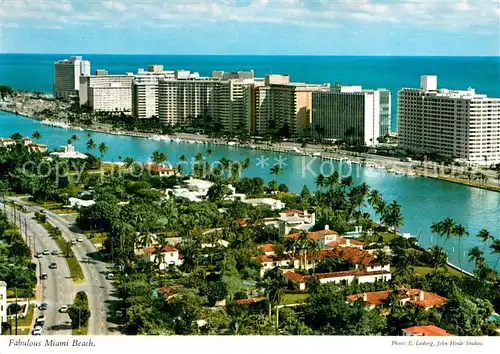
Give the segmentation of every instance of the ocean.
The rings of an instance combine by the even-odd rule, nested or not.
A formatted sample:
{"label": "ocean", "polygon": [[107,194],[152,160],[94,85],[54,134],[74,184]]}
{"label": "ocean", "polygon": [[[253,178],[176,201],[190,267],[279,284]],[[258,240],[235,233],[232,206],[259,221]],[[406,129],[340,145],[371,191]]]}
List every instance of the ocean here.
{"label": "ocean", "polygon": [[500,97],[500,57],[388,57],[366,56],[263,56],[203,55],[102,55],[74,53],[70,54],[0,54],[0,84],[10,86],[15,89],[45,92],[52,92],[53,78],[53,62],[61,59],[68,58],[73,55],[80,55],[91,62],[91,69],[107,69],[111,75],[129,72],[137,72],[138,67],[146,69],[149,64],[163,64],[165,69],[182,69],[198,72],[203,76],[210,76],[213,70],[235,71],[254,69],[256,77],[262,77],[268,74],[289,74],[292,81],[322,84],[327,83],[333,84],[337,82],[344,85],[361,85],[365,88],[386,88],[392,92],[392,130],[395,131],[396,123],[397,91],[404,87],[419,87],[421,75],[437,75],[439,88],[460,89],[475,88],[476,92],[486,94],[493,97]]}

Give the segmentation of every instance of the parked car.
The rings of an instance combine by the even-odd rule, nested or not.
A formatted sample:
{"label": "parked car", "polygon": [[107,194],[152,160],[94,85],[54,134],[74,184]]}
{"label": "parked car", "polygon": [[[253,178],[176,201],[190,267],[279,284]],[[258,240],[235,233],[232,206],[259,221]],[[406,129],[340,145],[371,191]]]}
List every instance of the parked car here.
{"label": "parked car", "polygon": [[42,280],[46,280],[48,277],[47,273],[42,273],[40,277]]}
{"label": "parked car", "polygon": [[32,331],[32,335],[41,335],[42,333],[42,329],[35,329]]}
{"label": "parked car", "polygon": [[114,278],[114,274],[112,273],[108,273],[106,277],[108,280],[113,280]]}
{"label": "parked car", "polygon": [[72,241],[71,239],[71,244],[74,245],[76,245],[77,241],[73,239]]}
{"label": "parked car", "polygon": [[46,319],[44,315],[39,316],[36,320],[36,322],[37,324],[42,323],[42,324],[46,322],[45,321]]}
{"label": "parked car", "polygon": [[49,266],[50,269],[57,269],[57,264],[54,262],[52,262]]}
{"label": "parked car", "polygon": [[42,258],[43,257],[43,253],[41,252],[37,252],[35,256],[37,258]]}
{"label": "parked car", "polygon": [[77,237],[77,241],[79,242],[83,242],[83,237]]}
{"label": "parked car", "polygon": [[[42,303],[39,307],[38,306],[39,310],[47,310],[48,306],[47,303]],[[42,317],[44,318],[44,316],[39,316]]]}
{"label": "parked car", "polygon": [[60,311],[62,313],[67,313],[69,308],[70,307],[66,305],[62,305],[64,306],[61,306]]}
{"label": "parked car", "polygon": [[58,255],[59,253],[59,251],[57,250],[52,250],[51,254],[54,255]]}
{"label": "parked car", "polygon": [[43,323],[38,323],[40,324],[36,324],[34,328],[34,330],[42,330],[43,328]]}
{"label": "parked car", "polygon": [[44,255],[50,255],[50,251],[48,249],[44,249],[43,254]]}

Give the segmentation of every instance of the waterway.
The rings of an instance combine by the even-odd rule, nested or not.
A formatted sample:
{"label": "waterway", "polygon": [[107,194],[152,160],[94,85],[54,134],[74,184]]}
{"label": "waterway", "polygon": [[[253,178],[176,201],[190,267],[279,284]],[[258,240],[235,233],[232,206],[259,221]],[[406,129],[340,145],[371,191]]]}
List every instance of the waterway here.
{"label": "waterway", "polygon": [[[258,176],[267,181],[274,179],[289,186],[291,192],[299,193],[304,184],[311,190],[315,189],[315,178],[319,172],[329,174],[333,167],[344,174],[351,173],[356,183],[366,183],[372,188],[379,190],[387,201],[397,200],[401,205],[405,220],[401,231],[410,233],[419,237],[420,244],[424,247],[433,246],[437,241],[437,237],[430,232],[430,226],[433,221],[439,221],[446,217],[451,217],[457,222],[463,224],[471,236],[462,239],[462,263],[465,269],[471,271],[474,265],[468,263],[467,251],[476,245],[483,249],[484,245],[475,236],[481,228],[487,228],[495,237],[500,238],[500,193],[423,177],[412,177],[391,174],[382,169],[377,169],[356,165],[348,166],[315,158],[219,145],[160,141],[101,133],[59,128],[43,125],[38,121],[25,118],[4,112],[0,112],[0,137],[7,137],[16,132],[28,137],[35,131],[39,131],[41,135],[40,143],[49,145],[50,150],[64,145],[71,136],[76,135],[79,139],[73,143],[79,151],[99,155],[96,150],[87,150],[86,143],[91,137],[98,144],[105,142],[108,146],[108,150],[103,157],[105,161],[118,161],[128,156],[146,163],[154,151],[166,152],[171,163],[176,163],[181,155],[191,158],[199,152],[204,154],[209,148],[213,153],[206,160],[215,161],[223,157],[238,161],[247,157],[251,159],[251,167],[243,174],[251,177]],[[451,240],[446,243],[445,248],[449,254],[450,262],[458,265],[458,240]],[[269,174],[269,166],[282,161],[282,173],[277,176]],[[485,254],[486,262],[493,267],[497,259],[487,248]]]}

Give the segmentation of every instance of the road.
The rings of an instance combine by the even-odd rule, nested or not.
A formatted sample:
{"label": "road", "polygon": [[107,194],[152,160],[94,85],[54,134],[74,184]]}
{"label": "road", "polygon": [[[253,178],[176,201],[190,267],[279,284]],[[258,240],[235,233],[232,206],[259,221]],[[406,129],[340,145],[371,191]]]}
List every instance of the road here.
{"label": "road", "polygon": [[113,289],[113,285],[111,281],[107,280],[105,275],[107,271],[106,264],[91,257],[93,255],[97,255],[98,251],[82,232],[64,218],[45,209],[31,205],[22,199],[16,198],[15,201],[23,205],[27,210],[39,212],[43,211],[47,217],[47,221],[62,231],[63,237],[66,241],[76,240],[79,237],[83,238],[83,242],[79,242],[72,248],[74,253],[82,268],[86,281],[82,284],[73,284],[73,288],[77,291],[81,290],[86,292],[89,298],[89,302],[91,313],[88,332],[89,335],[109,335],[120,334],[119,328],[115,325],[108,322],[108,305],[110,301],[117,300],[112,295]]}
{"label": "road", "polygon": [[[72,283],[70,279],[70,273],[66,262],[62,256],[48,255],[44,255],[40,258],[33,258],[33,262],[37,264],[38,292],[37,304],[39,305],[44,302],[48,304],[48,309],[43,311],[35,308],[34,317],[44,315],[46,319],[43,331],[44,334],[71,335],[70,317],[65,313],[60,313],[59,310],[62,305],[67,305],[72,303]],[[30,238],[35,240],[29,245],[33,252],[43,252],[46,248],[50,251],[59,249],[56,244],[49,235],[46,230],[37,223],[33,218],[34,214],[25,214],[17,212],[15,221],[18,226],[27,232]],[[12,215],[13,209],[6,205],[6,212],[10,219],[13,220]],[[57,263],[57,269],[48,269],[51,263]],[[47,273],[47,279],[43,280],[39,277],[43,273]]]}

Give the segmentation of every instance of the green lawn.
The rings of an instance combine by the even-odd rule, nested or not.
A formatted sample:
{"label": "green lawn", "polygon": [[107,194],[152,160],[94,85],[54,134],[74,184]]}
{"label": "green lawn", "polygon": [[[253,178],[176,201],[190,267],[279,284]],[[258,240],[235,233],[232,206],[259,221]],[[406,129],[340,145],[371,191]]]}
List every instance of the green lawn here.
{"label": "green lawn", "polygon": [[[430,267],[427,267],[413,266],[414,270],[415,273],[419,275],[425,275],[434,271],[434,269]],[[445,272],[443,268],[438,268],[438,272],[450,275],[451,276],[462,276],[464,275],[460,272],[448,266],[447,267],[448,272]]]}
{"label": "green lawn", "polygon": [[[376,235],[370,236],[367,237],[368,242],[378,242],[379,236],[381,236],[383,237],[383,241],[384,243],[388,243],[398,235],[392,233],[386,232],[380,232]],[[358,240],[364,243],[364,237],[362,236],[357,239]]]}
{"label": "green lawn", "polygon": [[34,304],[30,304],[27,314],[27,316],[23,319],[18,318],[18,326],[25,327],[30,327],[31,325],[34,313]]}
{"label": "green lawn", "polygon": [[304,302],[309,295],[310,294],[293,294],[287,293],[285,294],[284,294],[280,304],[282,305],[286,305],[291,304],[300,303]]}
{"label": "green lawn", "polygon": [[88,333],[88,322],[87,324],[79,329],[72,329],[72,335],[87,335]]}

